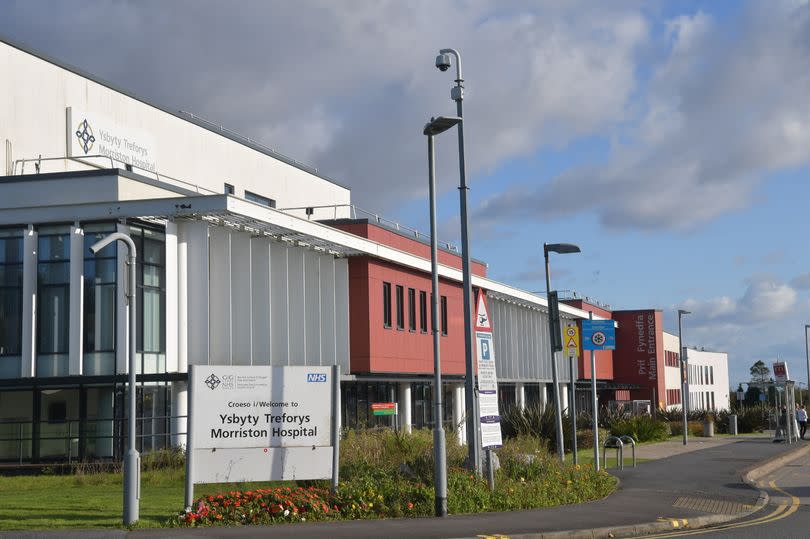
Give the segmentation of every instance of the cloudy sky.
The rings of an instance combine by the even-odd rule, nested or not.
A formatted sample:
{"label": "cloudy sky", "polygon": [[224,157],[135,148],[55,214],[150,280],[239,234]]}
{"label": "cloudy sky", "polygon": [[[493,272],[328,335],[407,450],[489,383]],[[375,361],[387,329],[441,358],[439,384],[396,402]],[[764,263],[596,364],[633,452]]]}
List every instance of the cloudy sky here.
{"label": "cloudy sky", "polygon": [[[554,287],[593,297],[618,308],[662,308],[667,329],[677,330],[676,308],[694,311],[685,321],[685,343],[729,352],[732,382],[748,380],[748,367],[757,360],[787,359],[794,378],[805,379],[803,325],[810,322],[809,184],[806,179],[810,154],[810,4],[797,0],[751,2],[517,1],[157,1],[55,2],[5,0],[0,5],[0,35],[17,40],[173,109],[188,110],[261,141],[351,187],[355,204],[427,231],[426,145],[420,129],[430,116],[456,112],[449,95],[454,76],[434,69],[437,49],[453,46],[462,53],[466,91],[464,108],[474,256],[489,262],[490,277],[530,290],[543,290],[542,242],[575,242],[584,253],[554,258]],[[457,140],[451,131],[437,140],[442,239],[458,243]]]}

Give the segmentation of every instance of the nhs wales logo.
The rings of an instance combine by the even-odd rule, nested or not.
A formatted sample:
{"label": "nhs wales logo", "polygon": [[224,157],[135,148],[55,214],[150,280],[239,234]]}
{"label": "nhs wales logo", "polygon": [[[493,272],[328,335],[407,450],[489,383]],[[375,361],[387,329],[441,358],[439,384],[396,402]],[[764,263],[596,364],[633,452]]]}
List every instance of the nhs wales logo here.
{"label": "nhs wales logo", "polygon": [[216,376],[216,375],[212,373],[205,381],[205,384],[212,390],[216,389],[220,384],[221,382],[220,378]]}
{"label": "nhs wales logo", "polygon": [[307,382],[326,382],[327,380],[327,374],[323,373],[307,373]]}

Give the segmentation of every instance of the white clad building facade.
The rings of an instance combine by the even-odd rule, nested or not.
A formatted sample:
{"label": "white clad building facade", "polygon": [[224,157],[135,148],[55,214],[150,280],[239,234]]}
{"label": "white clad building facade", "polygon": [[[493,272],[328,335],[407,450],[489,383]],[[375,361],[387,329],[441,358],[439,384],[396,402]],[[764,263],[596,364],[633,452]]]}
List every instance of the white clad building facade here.
{"label": "white clad building facade", "polygon": [[[688,400],[688,410],[695,410],[716,411],[726,409],[730,406],[729,394],[728,353],[709,351],[702,348],[687,348],[687,363],[686,368]],[[681,384],[680,343],[678,336],[664,332],[665,370],[665,381],[667,392],[667,409],[681,409]]]}
{"label": "white clad building facade", "polygon": [[[184,444],[188,365],[340,365],[345,384],[363,381],[351,373],[348,265],[351,256],[371,256],[423,273],[431,271],[428,259],[316,222],[350,215],[350,191],[313,169],[252,141],[188,114],[172,112],[114,88],[79,70],[0,38],[0,70],[9,75],[0,79],[0,461],[37,462],[65,459],[120,458],[124,449],[127,360],[126,248],[111,245],[93,256],[88,247],[115,230],[131,235],[137,246],[137,358],[138,444],[141,451]],[[545,399],[550,372],[545,298],[476,276],[472,284],[492,294],[499,368],[508,383],[514,384],[516,403]],[[441,264],[440,277],[460,283],[461,271]],[[586,318],[588,313],[561,304],[564,318]],[[464,414],[456,391],[456,416]]]}

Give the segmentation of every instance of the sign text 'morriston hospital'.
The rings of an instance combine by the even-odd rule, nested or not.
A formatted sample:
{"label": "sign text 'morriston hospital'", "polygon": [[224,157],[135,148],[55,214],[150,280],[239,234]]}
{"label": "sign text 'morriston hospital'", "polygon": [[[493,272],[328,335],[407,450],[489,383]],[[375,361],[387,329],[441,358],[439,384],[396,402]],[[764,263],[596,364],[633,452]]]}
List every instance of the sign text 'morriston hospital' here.
{"label": "sign text 'morriston hospital'", "polygon": [[241,415],[234,413],[232,414],[218,414],[222,426],[210,428],[210,435],[212,439],[240,438],[251,438],[266,439],[270,437],[277,438],[281,437],[294,439],[301,437],[316,437],[318,433],[318,425],[311,426],[311,415],[299,415],[283,413],[279,414],[270,413]]}

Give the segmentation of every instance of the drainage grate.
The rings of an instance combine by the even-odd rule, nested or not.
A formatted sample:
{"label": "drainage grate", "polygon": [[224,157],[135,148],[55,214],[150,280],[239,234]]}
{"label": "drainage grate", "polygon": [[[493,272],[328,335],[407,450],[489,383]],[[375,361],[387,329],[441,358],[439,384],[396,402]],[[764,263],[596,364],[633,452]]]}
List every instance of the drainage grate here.
{"label": "drainage grate", "polygon": [[673,504],[674,507],[690,509],[701,511],[708,513],[721,514],[736,514],[751,510],[753,506],[746,504],[721,500],[691,497],[678,497]]}

